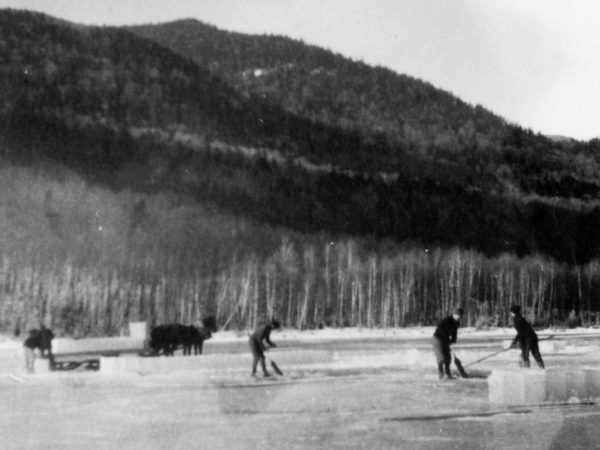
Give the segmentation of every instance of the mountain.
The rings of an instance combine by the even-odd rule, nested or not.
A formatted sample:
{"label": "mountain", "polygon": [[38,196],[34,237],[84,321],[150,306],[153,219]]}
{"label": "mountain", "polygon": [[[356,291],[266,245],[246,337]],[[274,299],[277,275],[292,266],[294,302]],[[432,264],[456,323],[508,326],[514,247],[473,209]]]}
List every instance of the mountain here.
{"label": "mountain", "polygon": [[[129,27],[131,31],[161,44],[201,64],[223,79],[245,98],[264,99],[288,112],[316,123],[359,134],[376,146],[392,146],[389,152],[369,155],[383,162],[380,167],[387,172],[401,172],[404,176],[431,177],[441,181],[449,171],[462,185],[496,183],[506,190],[518,189],[524,194],[567,198],[596,194],[595,181],[597,173],[597,141],[590,146],[571,140],[556,139],[534,134],[510,123],[479,106],[468,105],[450,93],[435,88],[426,82],[393,72],[382,67],[372,67],[320,48],[281,36],[256,36],[224,31],[194,20],[183,20],[164,24]],[[507,168],[514,173],[506,179]],[[531,167],[531,159],[535,159],[537,167]],[[355,155],[347,147],[345,153]],[[550,186],[546,186],[546,179],[551,179]]]}
{"label": "mountain", "polygon": [[[170,23],[131,27],[131,31],[161,44],[209,68],[246,98],[260,98],[313,122],[358,133],[369,141],[392,146],[391,151],[386,154],[372,152],[371,157],[385,162],[381,166],[386,174],[397,175],[401,187],[419,185],[431,201],[442,192],[442,203],[449,200],[457,206],[474,193],[482,192],[489,202],[507,210],[520,209],[530,222],[528,231],[521,229],[517,239],[505,239],[504,243],[513,243],[513,247],[495,247],[515,250],[514,243],[518,241],[529,251],[548,251],[555,256],[555,237],[551,239],[538,231],[538,237],[528,238],[536,229],[546,229],[548,225],[538,226],[532,209],[551,209],[553,217],[583,213],[587,219],[598,206],[598,140],[582,143],[574,140],[538,135],[508,122],[479,106],[472,107],[449,93],[435,88],[428,83],[379,67],[371,67],[320,48],[281,36],[253,36],[224,31],[194,20],[183,20]],[[569,233],[562,227],[571,220],[558,218],[554,223],[552,234],[568,238]],[[420,237],[436,235],[434,239],[444,241],[444,231],[430,233],[423,228],[417,233]],[[462,246],[476,240],[477,232],[470,228],[465,239],[460,239]],[[490,235],[502,236],[504,231],[495,229],[482,239],[491,242]],[[470,222],[471,217],[463,212],[456,224]],[[457,189],[463,192],[459,201],[452,195]],[[573,261],[574,251],[566,250],[572,255],[560,258]],[[434,217],[446,208],[438,204]],[[490,248],[484,243],[475,245],[479,249]],[[488,210],[492,216],[504,217],[505,213],[496,214]],[[369,165],[361,164],[363,174]],[[446,218],[456,213],[441,213]],[[472,212],[473,204],[465,207]]]}
{"label": "mountain", "polygon": [[573,264],[588,261],[600,253],[600,242],[588,233],[597,222],[600,166],[597,159],[599,142],[556,142],[509,123],[480,107],[473,107],[427,83],[378,67],[373,67],[291,39],[275,36],[248,36],[227,32],[193,21],[128,28],[82,27],[24,11],[2,10],[0,16],[3,63],[0,88],[3,100],[0,108],[9,157],[22,163],[48,157],[82,171],[90,179],[118,189],[129,188],[141,192],[174,191],[253,220],[306,233],[330,232],[428,245],[460,246],[493,255],[506,252],[522,255],[540,252]]}
{"label": "mountain", "polygon": [[474,139],[499,139],[505,128],[505,121],[482,108],[469,106],[456,97],[420,80],[396,73],[382,67],[371,67],[320,48],[281,36],[254,36],[222,31],[194,20],[184,20],[158,25],[129,27],[134,33],[153,40],[209,68],[224,79],[246,97],[265,98],[295,115],[374,137],[381,134],[400,147],[414,146],[425,152],[428,147],[459,146],[470,143]]}

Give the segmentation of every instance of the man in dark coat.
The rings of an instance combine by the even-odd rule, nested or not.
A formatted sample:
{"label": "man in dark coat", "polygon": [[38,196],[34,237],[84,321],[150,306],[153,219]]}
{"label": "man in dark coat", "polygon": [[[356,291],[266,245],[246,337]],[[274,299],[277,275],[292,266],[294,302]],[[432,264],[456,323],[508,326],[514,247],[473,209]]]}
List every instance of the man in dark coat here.
{"label": "man in dark coat", "polygon": [[252,376],[256,376],[257,365],[260,360],[262,370],[265,377],[271,376],[270,375],[266,368],[264,352],[266,350],[265,343],[271,347],[277,347],[270,339],[270,334],[272,330],[280,328],[280,324],[277,320],[273,319],[268,324],[260,326],[250,335],[249,342],[249,346],[253,356],[252,371]]}
{"label": "man in dark coat", "polygon": [[48,357],[52,363],[53,358],[52,351],[52,339],[55,337],[51,330],[42,325],[41,325],[40,329],[31,329],[28,336],[24,341],[24,345],[26,364],[26,370],[30,373],[34,372],[35,349],[38,349],[42,357]]}
{"label": "man in dark coat", "polygon": [[463,310],[459,308],[453,312],[453,314],[440,321],[434,333],[433,340],[433,347],[437,362],[440,381],[444,376],[448,379],[454,379],[450,371],[451,356],[450,345],[457,341],[457,331],[460,324],[460,319],[463,314]]}
{"label": "man in dark coat", "polygon": [[523,366],[529,368],[530,366],[529,355],[530,351],[539,366],[541,369],[545,368],[543,360],[539,351],[538,340],[537,335],[526,319],[521,316],[521,308],[517,304],[510,307],[510,313],[513,318],[514,324],[517,334],[512,343],[511,348],[520,348]]}

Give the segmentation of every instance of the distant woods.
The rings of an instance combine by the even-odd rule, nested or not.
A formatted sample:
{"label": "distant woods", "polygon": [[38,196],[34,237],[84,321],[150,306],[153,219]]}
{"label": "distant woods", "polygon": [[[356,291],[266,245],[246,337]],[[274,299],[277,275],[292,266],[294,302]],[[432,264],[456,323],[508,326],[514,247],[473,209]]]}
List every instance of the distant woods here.
{"label": "distant woods", "polygon": [[44,321],[62,333],[76,336],[116,335],[131,321],[146,320],[153,324],[176,322],[196,323],[209,314],[215,314],[222,328],[246,331],[275,314],[286,326],[301,329],[324,327],[397,327],[415,325],[431,325],[457,305],[461,305],[467,310],[466,325],[484,327],[509,325],[508,309],[511,304],[520,304],[537,325],[565,326],[572,311],[584,325],[598,325],[598,262],[589,263],[579,271],[538,258],[519,259],[508,257],[486,258],[479,254],[456,250],[396,249],[394,256],[383,256],[370,252],[352,241],[315,243],[297,246],[284,238],[279,247],[266,254],[245,253],[243,248],[212,248],[210,256],[203,252],[185,256],[159,248],[148,254],[131,252],[119,265],[99,265],[90,260],[76,262],[72,259],[46,261],[39,255],[4,255],[2,265],[3,289],[0,302],[3,331],[22,328]]}
{"label": "distant woods", "polygon": [[[387,180],[349,174],[312,172],[292,164],[277,164],[265,158],[248,158],[237,151],[224,151],[208,144],[196,150],[143,135],[130,141],[133,157],[103,173],[76,166],[82,175],[97,180],[93,185],[51,162],[34,164],[31,170],[14,168],[3,171],[4,229],[12,231],[1,244],[3,288],[0,300],[0,327],[5,330],[22,329],[43,319],[62,333],[81,335],[116,334],[129,320],[146,320],[155,324],[170,322],[194,323],[208,314],[216,314],[221,328],[246,329],[274,313],[289,327],[310,328],[322,326],[390,327],[432,323],[459,303],[467,308],[469,325],[508,324],[508,305],[517,302],[540,324],[564,324],[572,311],[576,320],[595,324],[598,305],[598,209],[585,207],[576,210],[538,199],[521,202],[430,180],[408,179]],[[42,139],[23,148],[9,143],[3,149],[27,148],[31,155],[43,150]],[[63,152],[76,151],[74,145],[64,141]]]}
{"label": "distant woods", "polygon": [[[396,242],[415,242],[423,245],[466,248],[492,256],[507,253],[521,256],[540,254],[574,266],[584,264],[600,256],[600,204],[573,197],[568,200],[554,197],[506,195],[488,188],[483,189],[459,183],[452,167],[440,166],[436,173],[418,172],[391,177],[344,172],[323,166],[305,167],[293,159],[279,160],[259,152],[249,157],[247,147],[226,144],[215,140],[190,144],[193,135],[180,133],[176,139],[149,132],[133,137],[131,132],[122,129],[116,130],[98,124],[79,131],[68,130],[58,121],[32,118],[27,123],[38,132],[8,134],[3,151],[11,160],[29,164],[39,159],[50,158],[77,170],[88,179],[107,187],[118,189],[126,188],[141,192],[174,191],[201,204],[210,204],[230,213],[276,227],[285,227],[305,234],[326,233],[351,235],[374,240],[389,239]],[[146,215],[146,207],[141,201],[134,211],[129,233],[134,231]],[[46,198],[43,208],[51,223],[59,221],[50,198]]]}
{"label": "distant woods", "polygon": [[[2,236],[0,260],[0,330],[24,329],[43,321],[63,335],[117,335],[129,321],[146,320],[154,324],[171,322],[194,323],[212,313],[217,317],[220,328],[246,330],[274,314],[287,326],[303,329],[326,326],[391,327],[432,324],[458,304],[466,309],[468,326],[509,325],[508,307],[517,302],[537,325],[565,325],[570,318],[585,324],[597,324],[600,264],[597,259],[575,268],[537,255],[521,258],[505,254],[488,258],[479,252],[449,248],[402,245],[326,233],[303,235],[278,227],[259,226],[255,222],[180,200],[171,194],[139,195],[126,191],[118,193],[90,186],[74,177],[14,168],[0,171],[0,187],[7,193],[2,225],[18,231]],[[57,175],[64,181],[51,181]]]}

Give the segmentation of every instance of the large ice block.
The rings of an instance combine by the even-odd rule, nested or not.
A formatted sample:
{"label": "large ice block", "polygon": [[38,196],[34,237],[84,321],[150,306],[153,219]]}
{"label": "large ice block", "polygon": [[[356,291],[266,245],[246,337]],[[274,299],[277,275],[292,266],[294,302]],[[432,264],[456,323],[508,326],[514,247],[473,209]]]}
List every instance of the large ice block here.
{"label": "large ice block", "polygon": [[498,404],[511,405],[537,404],[544,401],[545,393],[545,371],[536,369],[495,369],[488,378],[489,396],[490,402]]}
{"label": "large ice block", "polygon": [[511,370],[505,369],[493,370],[488,379],[488,393],[490,402],[503,405],[519,405],[583,401],[600,398],[600,369],[594,368],[554,368],[543,370],[531,368],[532,369],[517,369]]}

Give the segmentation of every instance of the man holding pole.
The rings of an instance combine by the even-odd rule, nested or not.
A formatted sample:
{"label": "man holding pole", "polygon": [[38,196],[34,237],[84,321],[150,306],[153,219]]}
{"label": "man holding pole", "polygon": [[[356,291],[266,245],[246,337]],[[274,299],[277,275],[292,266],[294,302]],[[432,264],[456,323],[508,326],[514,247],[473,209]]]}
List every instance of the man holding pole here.
{"label": "man holding pole", "polygon": [[530,367],[529,354],[531,352],[539,367],[543,369],[545,368],[543,360],[539,351],[538,338],[536,333],[526,319],[522,317],[520,305],[512,305],[510,309],[510,313],[513,318],[514,324],[517,334],[514,339],[510,348],[521,348],[521,356],[524,367],[528,368]]}
{"label": "man holding pole", "polygon": [[441,321],[438,325],[434,333],[433,340],[433,347],[437,362],[439,375],[440,380],[445,378],[450,379],[454,378],[451,374],[450,370],[451,356],[450,345],[457,341],[457,331],[460,324],[460,319],[463,314],[463,310],[459,307],[452,314]]}

